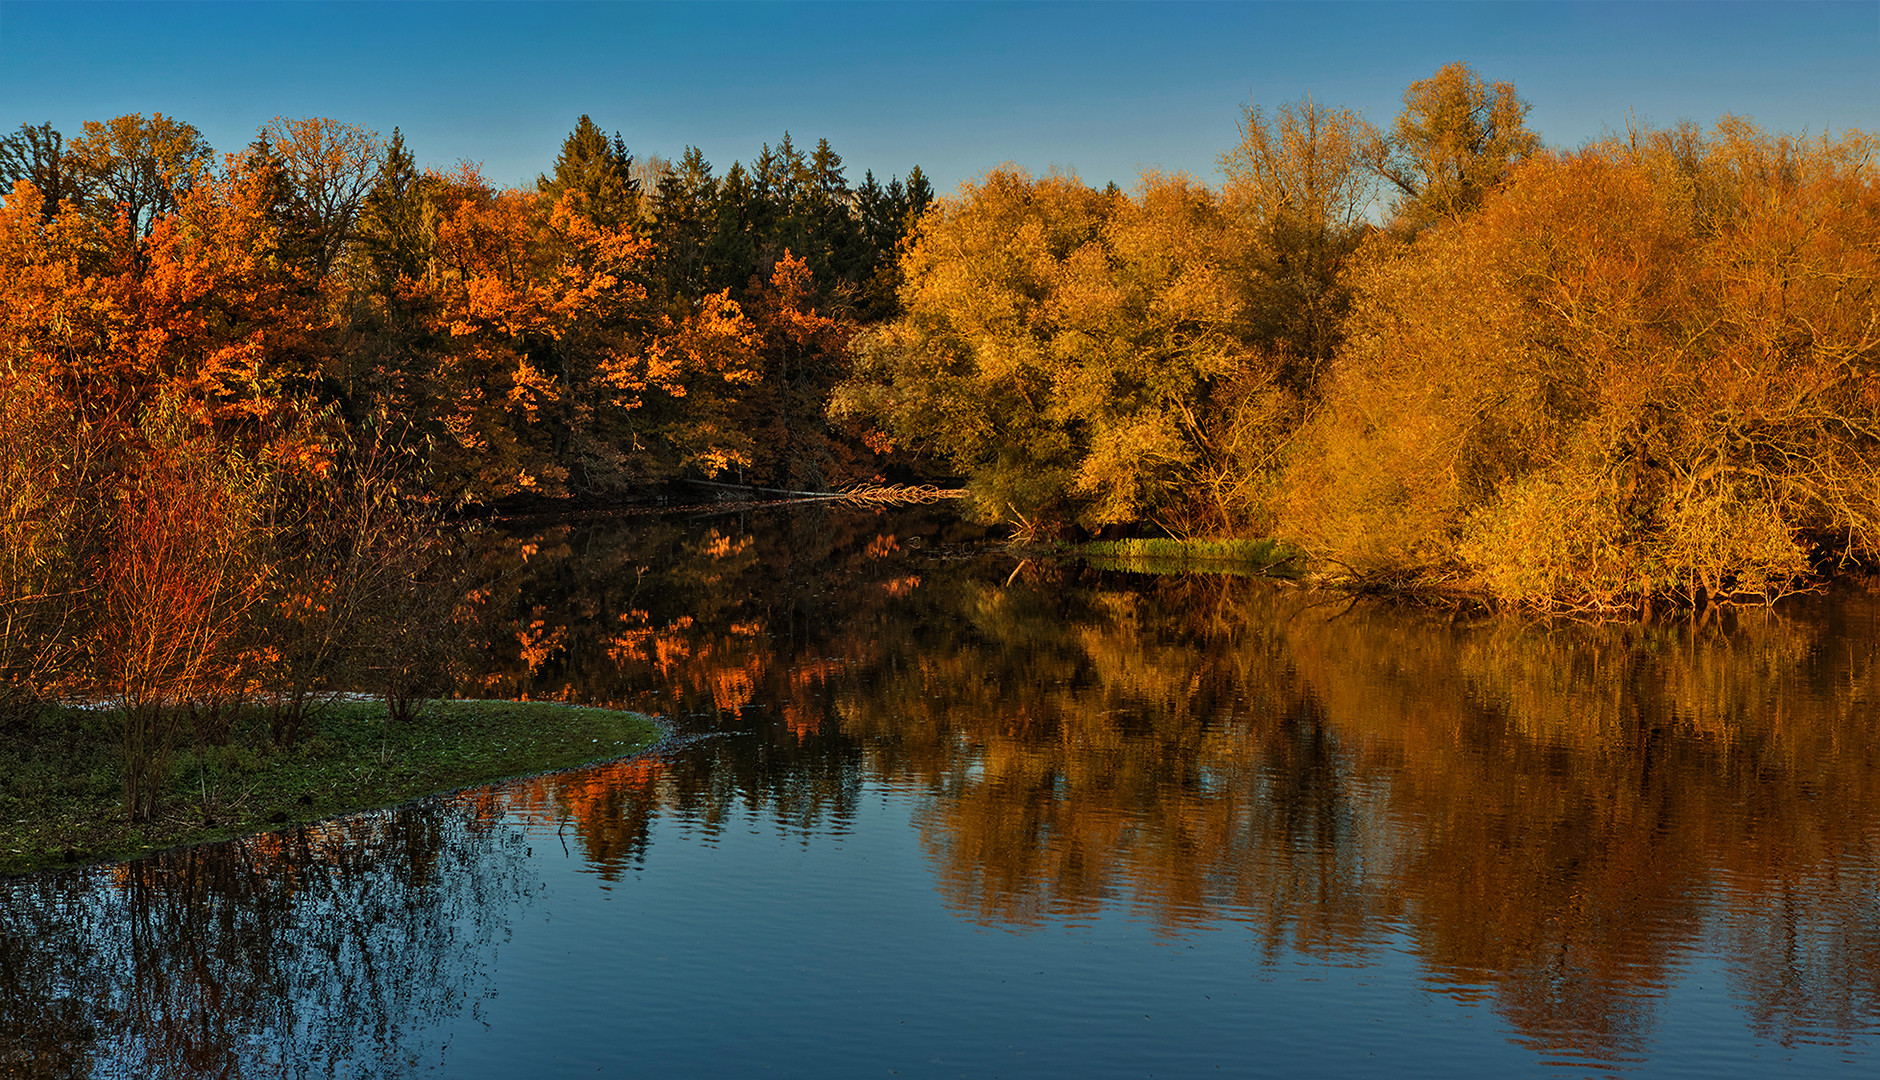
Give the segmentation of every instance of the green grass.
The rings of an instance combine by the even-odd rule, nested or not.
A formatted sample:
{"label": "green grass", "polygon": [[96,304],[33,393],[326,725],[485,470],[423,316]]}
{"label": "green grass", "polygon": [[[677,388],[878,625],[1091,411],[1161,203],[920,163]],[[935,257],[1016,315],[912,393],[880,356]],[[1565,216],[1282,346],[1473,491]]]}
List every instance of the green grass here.
{"label": "green grass", "polygon": [[630,754],[658,739],[655,723],[637,714],[544,702],[434,701],[410,724],[389,723],[382,702],[335,702],[320,713],[298,745],[289,751],[268,745],[264,715],[243,716],[227,746],[179,749],[172,760],[164,810],[157,820],[134,828],[124,820],[121,784],[121,717],[107,710],[53,707],[0,727],[0,875],[117,858],[325,818],[508,777],[550,771]]}
{"label": "green grass", "polygon": [[1099,568],[1155,573],[1191,573],[1197,571],[1283,577],[1295,577],[1297,550],[1272,539],[1181,540],[1162,538],[1091,542],[1071,547],[1070,553],[1080,556]]}

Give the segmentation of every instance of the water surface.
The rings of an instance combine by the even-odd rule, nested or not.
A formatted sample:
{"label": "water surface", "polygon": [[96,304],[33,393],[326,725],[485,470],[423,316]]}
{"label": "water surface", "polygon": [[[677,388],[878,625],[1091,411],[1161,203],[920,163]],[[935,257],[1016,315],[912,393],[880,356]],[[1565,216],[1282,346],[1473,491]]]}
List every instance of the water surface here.
{"label": "water surface", "polygon": [[1358,603],[1243,578],[1133,574],[1014,560],[941,512],[796,509],[523,527],[489,537],[477,695],[566,699],[659,712],[681,736],[660,754],[135,863],[0,881],[0,1076],[695,1076],[1690,1075],[1871,1075],[1880,1005],[1880,751],[1873,724],[1875,603],[1859,596],[1656,624],[1588,627]]}

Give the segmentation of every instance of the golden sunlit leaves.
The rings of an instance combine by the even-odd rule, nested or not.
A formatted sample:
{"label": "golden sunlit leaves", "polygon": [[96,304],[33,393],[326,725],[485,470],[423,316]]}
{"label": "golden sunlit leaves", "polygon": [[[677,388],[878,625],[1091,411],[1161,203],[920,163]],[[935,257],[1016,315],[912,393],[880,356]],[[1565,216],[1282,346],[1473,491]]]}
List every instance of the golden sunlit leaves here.
{"label": "golden sunlit leaves", "polygon": [[[857,377],[836,390],[832,408],[840,413],[880,417],[900,437],[940,450],[973,476],[972,497],[982,517],[1072,517],[1093,525],[1151,519],[1180,530],[1190,524],[1189,506],[1223,462],[1202,415],[1215,384],[1241,378],[1259,366],[1239,327],[1246,301],[1243,246],[1213,192],[1185,177],[1147,176],[1133,198],[1110,195],[1061,176],[1038,179],[1004,168],[935,206],[904,258],[903,320],[869,334],[859,345]],[[1215,503],[1213,524],[1234,527],[1245,510]]]}
{"label": "golden sunlit leaves", "polygon": [[1880,184],[1863,154],[1864,136],[1806,141],[1765,135],[1735,120],[1713,134],[1638,132],[1570,154],[1535,155],[1461,223],[1429,229],[1404,251],[1378,253],[1363,272],[1347,350],[1316,436],[1319,452],[1294,473],[1290,524],[1303,537],[1356,567],[1464,563],[1497,595],[1530,603],[1609,607],[1659,593],[1692,599],[1779,596],[1810,571],[1810,540],[1868,554],[1880,538],[1880,417],[1867,385],[1880,360],[1880,314],[1870,283],[1879,269],[1873,238],[1880,233]]}
{"label": "golden sunlit leaves", "polygon": [[1540,139],[1524,126],[1528,106],[1507,82],[1486,83],[1468,64],[1456,62],[1444,66],[1433,76],[1413,83],[1404,94],[1404,110],[1396,120],[1389,139],[1373,144],[1376,171],[1402,196],[1396,208],[1398,227],[1411,233],[1438,221],[1459,221],[1480,206],[1487,193],[1505,180],[1515,165],[1540,149]]}

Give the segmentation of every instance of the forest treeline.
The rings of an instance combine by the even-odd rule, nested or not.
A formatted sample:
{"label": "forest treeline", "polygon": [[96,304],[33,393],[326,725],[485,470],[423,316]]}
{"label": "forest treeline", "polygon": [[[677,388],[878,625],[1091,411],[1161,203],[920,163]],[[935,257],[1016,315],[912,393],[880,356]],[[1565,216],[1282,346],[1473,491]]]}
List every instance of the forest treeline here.
{"label": "forest treeline", "polygon": [[695,148],[675,163],[638,160],[583,115],[535,185],[501,189],[470,166],[420,169],[404,141],[330,119],[274,120],[243,150],[218,156],[189,123],[155,113],[89,123],[69,140],[49,125],[24,125],[0,144],[7,195],[0,213],[0,492],[0,733],[36,702],[64,696],[111,702],[125,716],[125,806],[134,820],[155,815],[167,759],[180,741],[221,742],[239,702],[265,702],[275,743],[292,746],[333,691],[377,689],[397,716],[448,685],[447,628],[465,596],[447,515],[519,495],[608,497],[688,474],[817,487],[879,476],[880,433],[828,421],[824,406],[856,326],[893,314],[900,241],[933,196],[923,175],[851,185],[827,142],[804,154],[787,137],[718,177]]}
{"label": "forest treeline", "polygon": [[902,258],[902,315],[854,342],[855,373],[833,399],[838,415],[875,420],[900,441],[928,447],[968,476],[977,512],[1042,533],[1152,526],[1177,536],[1277,537],[1304,548],[1341,577],[1464,588],[1525,605],[1593,609],[1782,596],[1838,560],[1872,561],[1880,538],[1880,303],[1880,181],[1873,135],[1773,136],[1738,118],[1660,130],[1637,125],[1569,151],[1543,148],[1514,89],[1454,64],[1411,86],[1389,129],[1311,100],[1246,114],[1239,143],[1221,156],[1222,185],[1151,173],[1129,194],[1001,167],[927,213]]}
{"label": "forest treeline", "polygon": [[607,496],[694,470],[816,486],[875,475],[865,433],[829,430],[823,407],[854,326],[887,317],[895,307],[897,245],[933,195],[923,174],[853,186],[826,140],[806,155],[788,137],[717,177],[696,148],[674,162],[641,162],[583,115],[550,170],[529,188],[497,188],[470,166],[421,170],[403,140],[328,119],[274,120],[243,151],[217,157],[191,125],[159,114],[89,124],[69,141],[48,125],[27,126],[0,145],[0,169],[7,183],[8,354],[14,369],[40,376],[108,380],[133,399],[174,390],[203,403],[220,425],[237,414],[263,420],[289,405],[326,408],[355,429],[377,412],[397,419],[388,437],[421,457],[431,491],[454,503],[485,503],[518,494]]}

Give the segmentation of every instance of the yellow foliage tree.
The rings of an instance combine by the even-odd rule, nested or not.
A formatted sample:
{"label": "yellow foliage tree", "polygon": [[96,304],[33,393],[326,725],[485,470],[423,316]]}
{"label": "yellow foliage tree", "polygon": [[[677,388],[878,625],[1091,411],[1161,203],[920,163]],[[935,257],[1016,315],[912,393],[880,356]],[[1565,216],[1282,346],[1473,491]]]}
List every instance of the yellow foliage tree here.
{"label": "yellow foliage tree", "polygon": [[902,261],[904,317],[859,341],[856,376],[835,391],[835,411],[880,419],[897,437],[945,455],[968,477],[979,515],[1054,526],[1076,521],[1088,526],[1154,520],[1184,533],[1203,517],[1216,524],[1239,513],[1224,487],[1202,490],[1227,472],[1205,408],[1217,385],[1244,378],[1252,360],[1243,340],[1246,299],[1237,237],[1215,194],[1185,176],[1147,176],[1132,197],[1105,194],[1068,177],[1035,178],[1004,167],[929,211]]}
{"label": "yellow foliage tree", "polygon": [[1487,193],[1504,180],[1515,165],[1540,149],[1539,139],[1523,124],[1529,108],[1508,82],[1486,83],[1467,63],[1447,64],[1434,75],[1411,84],[1404,95],[1404,110],[1395,121],[1389,138],[1374,145],[1374,168],[1401,196],[1396,208],[1398,227],[1414,232],[1439,221],[1457,221],[1480,205]]}
{"label": "yellow foliage tree", "polygon": [[1870,136],[1804,139],[1766,135],[1744,121],[1726,119],[1708,139],[1685,132],[1638,132],[1572,153],[1535,155],[1470,217],[1399,250],[1377,250],[1361,274],[1348,341],[1337,362],[1311,457],[1297,464],[1286,522],[1299,537],[1359,569],[1457,568],[1499,595],[1527,603],[1606,607],[1664,593],[1688,600],[1779,596],[1810,570],[1813,545],[1870,557],[1880,520],[1880,402],[1872,388],[1879,357],[1880,184]]}

